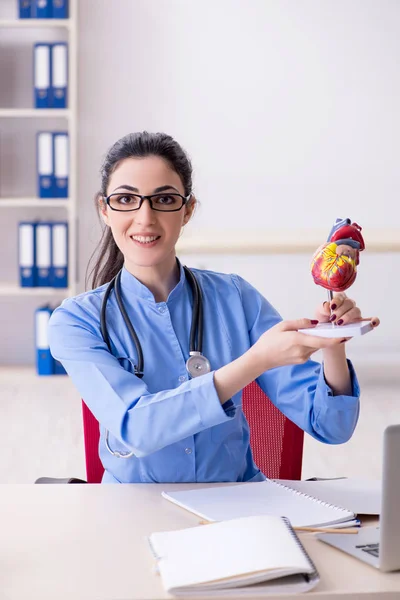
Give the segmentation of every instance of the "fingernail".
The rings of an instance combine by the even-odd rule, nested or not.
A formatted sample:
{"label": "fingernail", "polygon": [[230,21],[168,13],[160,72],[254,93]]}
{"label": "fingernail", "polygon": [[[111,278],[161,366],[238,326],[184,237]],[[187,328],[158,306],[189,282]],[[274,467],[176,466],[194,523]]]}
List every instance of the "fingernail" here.
{"label": "fingernail", "polygon": [[337,325],[342,325],[343,323],[343,319],[340,319],[337,321]]}
{"label": "fingernail", "polygon": [[337,306],[335,303],[331,305],[331,310],[335,310],[337,307]]}
{"label": "fingernail", "polygon": [[334,321],[336,319],[336,315],[334,313],[329,319],[330,322]]}
{"label": "fingernail", "polygon": [[340,343],[344,343],[348,340],[344,339],[343,340],[342,339]]}
{"label": "fingernail", "polygon": [[311,324],[314,325],[318,324],[320,322],[317,320],[311,320]]}
{"label": "fingernail", "polygon": [[377,322],[376,321],[372,321],[372,325],[375,326],[377,325]]}

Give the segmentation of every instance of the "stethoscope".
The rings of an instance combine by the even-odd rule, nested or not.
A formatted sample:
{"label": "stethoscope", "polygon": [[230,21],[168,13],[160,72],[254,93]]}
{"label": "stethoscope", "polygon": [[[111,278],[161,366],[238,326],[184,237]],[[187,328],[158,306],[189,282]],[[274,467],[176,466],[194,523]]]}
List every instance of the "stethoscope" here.
{"label": "stethoscope", "polygon": [[[211,369],[210,363],[206,357],[202,354],[203,338],[203,302],[201,289],[194,274],[187,267],[183,266],[184,272],[192,291],[194,301],[190,334],[189,351],[189,357],[186,362],[186,369],[189,375],[193,378],[209,373]],[[126,326],[135,345],[138,359],[137,363],[134,367],[134,372],[137,377],[142,378],[144,374],[144,365],[143,352],[139,339],[133,326],[129,318],[121,297],[121,269],[116,276],[112,279],[107,288],[102,302],[100,320],[100,327],[102,336],[111,354],[112,352],[110,338],[108,332],[106,322],[106,311],[108,299],[113,289],[115,294],[116,300]],[[109,444],[109,431],[106,429],[105,438],[105,444],[108,451],[114,456],[118,458],[129,458],[133,456],[134,452],[122,453],[112,450]],[[197,335],[197,345],[196,342],[196,333]]]}

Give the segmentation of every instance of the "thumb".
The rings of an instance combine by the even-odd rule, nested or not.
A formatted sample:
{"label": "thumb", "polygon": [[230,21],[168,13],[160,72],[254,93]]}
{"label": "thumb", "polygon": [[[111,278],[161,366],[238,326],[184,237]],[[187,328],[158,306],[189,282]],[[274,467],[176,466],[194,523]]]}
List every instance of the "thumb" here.
{"label": "thumb", "polygon": [[281,322],[281,329],[284,331],[296,331],[300,329],[315,327],[318,323],[318,321],[305,318],[300,319]]}

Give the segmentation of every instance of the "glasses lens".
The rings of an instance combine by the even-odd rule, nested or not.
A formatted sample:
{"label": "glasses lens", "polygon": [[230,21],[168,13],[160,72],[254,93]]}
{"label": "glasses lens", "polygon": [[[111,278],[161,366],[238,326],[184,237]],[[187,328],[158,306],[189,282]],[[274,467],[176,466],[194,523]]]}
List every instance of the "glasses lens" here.
{"label": "glasses lens", "polygon": [[109,198],[109,203],[111,208],[117,210],[122,211],[126,210],[127,211],[138,208],[140,204],[140,197],[133,194],[128,194],[112,194]]}
{"label": "glasses lens", "polygon": [[152,203],[154,209],[161,211],[174,211],[179,209],[183,206],[183,201],[182,197],[178,194],[167,194],[156,194],[151,196]]}

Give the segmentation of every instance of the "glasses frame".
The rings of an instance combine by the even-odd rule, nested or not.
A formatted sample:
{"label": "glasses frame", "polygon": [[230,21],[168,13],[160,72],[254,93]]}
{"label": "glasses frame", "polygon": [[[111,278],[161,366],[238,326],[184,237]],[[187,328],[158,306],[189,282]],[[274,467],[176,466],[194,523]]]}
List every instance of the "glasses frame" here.
{"label": "glasses frame", "polygon": [[[115,192],[104,198],[106,203],[111,210],[118,212],[131,212],[139,210],[143,204],[144,200],[148,200],[150,205],[151,209],[158,212],[178,212],[188,203],[191,198],[192,194],[185,196],[182,195],[177,192],[170,192],[169,194],[165,193],[165,195],[171,195],[180,197],[182,201],[182,205],[178,208],[171,210],[164,210],[157,208],[153,206],[152,198],[161,196],[164,193],[160,192],[149,195],[141,195],[136,193],[130,192],[126,192],[126,195],[122,192]],[[110,198],[117,195],[122,196],[120,195],[133,196],[141,199],[137,208],[127,209],[121,209],[113,208],[110,203]]]}

